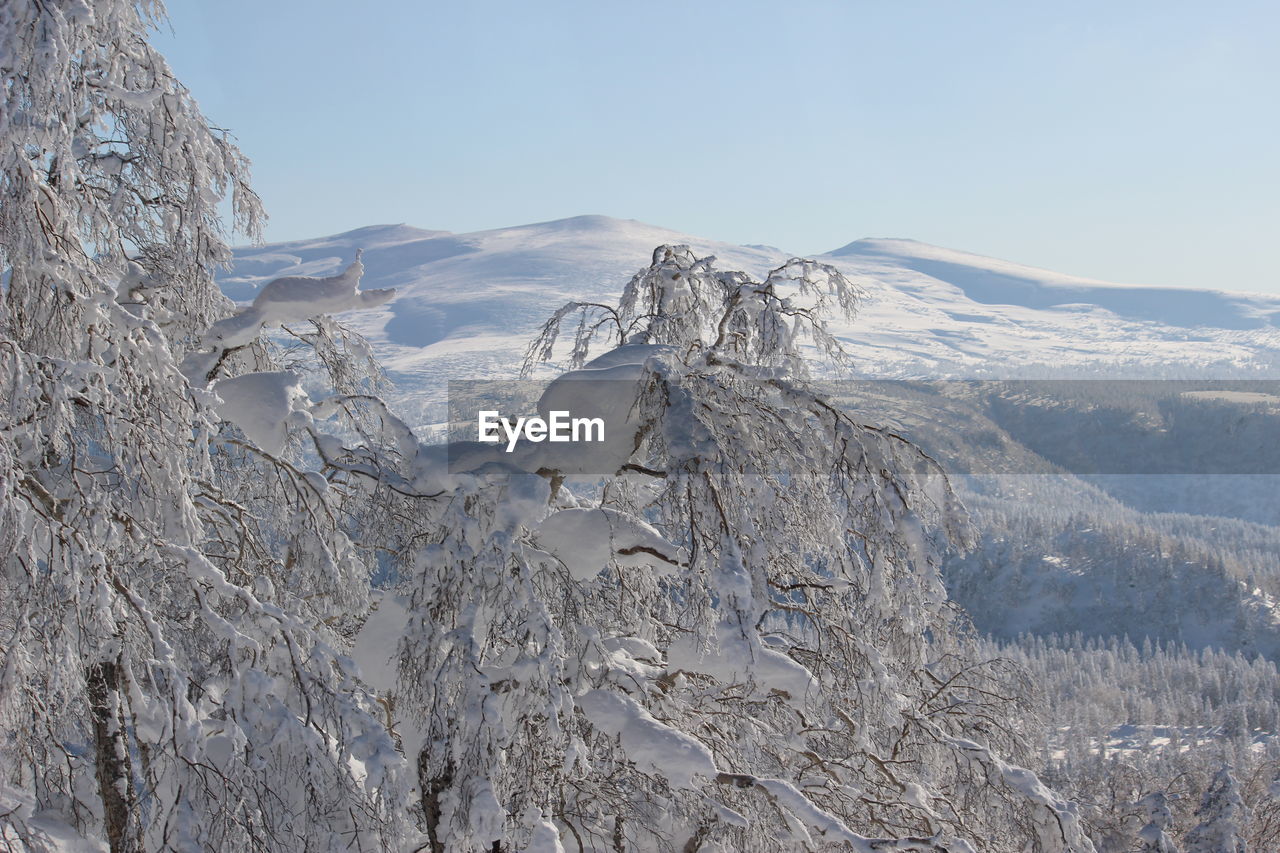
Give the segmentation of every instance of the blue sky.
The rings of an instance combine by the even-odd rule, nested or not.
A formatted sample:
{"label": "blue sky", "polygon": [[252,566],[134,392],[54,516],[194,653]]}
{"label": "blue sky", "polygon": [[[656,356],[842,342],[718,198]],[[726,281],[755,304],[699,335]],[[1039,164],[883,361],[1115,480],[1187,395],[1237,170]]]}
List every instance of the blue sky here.
{"label": "blue sky", "polygon": [[269,241],[318,236],[370,224],[396,222],[462,232],[595,213],[644,221],[727,242],[772,244],[800,254],[828,251],[860,237],[907,237],[1071,273],[1118,281],[1280,292],[1275,247],[1280,241],[1280,6],[1274,2],[911,2],[645,2],[384,2],[361,8],[350,2],[169,0],[172,28],[156,40],[213,123],[231,129],[254,164],[255,183],[270,212]]}

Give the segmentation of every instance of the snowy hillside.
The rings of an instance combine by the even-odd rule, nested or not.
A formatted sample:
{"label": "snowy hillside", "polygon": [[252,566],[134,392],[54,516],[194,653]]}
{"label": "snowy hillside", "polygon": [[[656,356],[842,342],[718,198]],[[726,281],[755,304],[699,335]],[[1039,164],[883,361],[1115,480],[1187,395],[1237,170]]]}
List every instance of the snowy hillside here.
{"label": "snowy hillside", "polygon": [[821,257],[861,280],[871,293],[858,324],[843,331],[872,375],[905,372],[926,376],[1024,377],[1103,376],[1111,377],[1276,376],[1280,346],[1280,297],[1257,294],[1113,284],[1065,275],[908,240],[859,240]]}
{"label": "snowy hillside", "polygon": [[[852,324],[833,324],[849,349],[856,375],[875,377],[971,377],[994,378],[1063,376],[1186,377],[1280,377],[1280,297],[1219,291],[1126,286],[1081,279],[907,240],[860,240],[817,258],[836,265],[867,291],[861,312]],[[226,294],[246,302],[268,281],[282,275],[332,275],[350,263],[357,248],[364,248],[365,289],[396,287],[399,295],[381,310],[351,315],[351,322],[373,342],[379,357],[398,383],[394,399],[418,427],[433,422],[423,402],[441,400],[445,380],[514,376],[532,333],[551,311],[569,299],[613,300],[632,274],[648,263],[655,245],[688,243],[698,254],[716,254],[721,269],[741,269],[759,276],[792,255],[783,249],[729,245],[630,220],[582,216],[551,222],[462,234],[418,229],[404,225],[372,226],[334,236],[236,250],[235,267],[220,280]]]}
{"label": "snowy hillside", "polygon": [[[898,428],[943,461],[953,473],[1046,474],[1050,477],[964,478],[960,484],[980,523],[979,549],[948,569],[948,587],[984,630],[1000,636],[1081,630],[1094,636],[1134,635],[1280,656],[1280,577],[1269,555],[1280,552],[1272,477],[1150,477],[1169,468],[1149,468],[1132,477],[1116,464],[1144,453],[1141,435],[1126,433],[1123,443],[1109,423],[1143,422],[1153,415],[1132,412],[1134,389],[1062,398],[1047,409],[1007,409],[1010,392],[990,382],[978,393],[955,384],[923,389],[879,383],[869,387],[834,386],[827,392],[869,420]],[[870,378],[1280,378],[1280,297],[1230,292],[1119,285],[1067,276],[908,240],[860,240],[824,255],[866,291],[854,322],[831,321],[852,356],[853,375]],[[780,248],[725,245],[633,221],[586,216],[464,235],[399,225],[369,227],[331,237],[237,250],[235,268],[220,281],[226,293],[244,302],[278,275],[335,275],[363,248],[364,289],[398,288],[392,302],[345,318],[368,337],[396,384],[390,400],[424,434],[443,420],[447,380],[515,378],[533,333],[552,311],[570,299],[614,302],[625,283],[661,243],[688,244],[699,254],[716,254],[721,269],[742,269],[759,277],[791,256]],[[1170,449],[1167,442],[1144,447],[1159,458],[1213,458],[1221,449],[1211,428]],[[1172,405],[1167,395],[1147,408],[1167,419],[1187,408]],[[1275,412],[1254,413],[1258,434],[1274,433]],[[1089,479],[1062,472],[1115,474]]]}

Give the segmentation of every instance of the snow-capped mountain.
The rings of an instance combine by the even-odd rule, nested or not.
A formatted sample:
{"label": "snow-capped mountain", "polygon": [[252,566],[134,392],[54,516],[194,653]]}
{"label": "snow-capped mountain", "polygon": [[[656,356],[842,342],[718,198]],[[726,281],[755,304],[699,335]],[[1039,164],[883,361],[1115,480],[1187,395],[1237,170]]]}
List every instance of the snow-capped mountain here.
{"label": "snow-capped mountain", "polygon": [[441,401],[446,380],[515,377],[530,339],[550,312],[572,299],[614,301],[631,274],[648,263],[655,246],[686,242],[702,253],[718,255],[724,265],[762,273],[788,257],[779,250],[747,248],[712,242],[645,224],[596,216],[583,216],[553,222],[465,234],[421,230],[404,225],[374,226],[326,238],[237,250],[234,269],[221,280],[225,292],[235,300],[248,300],[268,281],[283,275],[332,275],[349,263],[357,249],[364,249],[364,289],[395,287],[399,294],[383,310],[350,314],[349,322],[371,340],[379,359],[398,383],[394,399],[417,427],[422,427],[422,400]]}
{"label": "snow-capped mountain", "polygon": [[[859,240],[815,258],[837,266],[867,291],[859,315],[852,323],[836,322],[833,328],[846,343],[855,375],[867,377],[1280,377],[1280,297],[1212,289],[1198,290],[1119,285],[1068,276],[908,240]],[[396,400],[418,427],[426,423],[422,400],[439,398],[445,380],[515,376],[532,333],[553,310],[570,299],[613,301],[633,272],[647,265],[657,244],[688,244],[699,254],[715,254],[718,267],[761,275],[793,255],[775,247],[730,245],[638,222],[598,216],[581,217],[461,235],[400,225],[373,226],[333,236],[236,250],[234,267],[220,281],[233,300],[249,300],[266,282],[283,275],[333,275],[350,263],[357,249],[364,249],[365,289],[397,287],[397,298],[379,310],[352,314],[348,320],[371,340],[380,359],[397,381]]]}
{"label": "snow-capped mountain", "polygon": [[896,375],[904,371],[929,376],[968,376],[988,378],[1089,376],[1098,377],[1276,376],[1277,352],[1280,348],[1280,298],[1261,294],[1115,284],[1065,275],[909,240],[859,240],[820,257],[862,282],[871,291],[861,318],[842,331],[856,354],[867,359],[867,373]]}
{"label": "snow-capped mountain", "polygon": [[[1083,631],[1087,634],[1144,636],[1280,656],[1280,577],[1271,556],[1280,553],[1280,509],[1270,477],[1206,478],[1122,476],[1089,480],[1064,473],[1092,471],[1079,446],[1108,435],[1109,458],[1136,459],[1141,436],[1104,426],[1167,421],[1159,430],[1217,416],[1205,406],[1230,406],[1223,398],[1189,404],[1183,390],[1081,394],[1013,416],[1001,389],[920,392],[888,385],[836,392],[834,397],[917,440],[957,473],[983,470],[1048,476],[964,480],[961,484],[980,524],[979,550],[948,568],[948,586],[982,629],[997,635]],[[854,321],[831,320],[850,354],[852,375],[864,378],[1111,378],[1280,379],[1280,297],[1252,293],[1121,285],[1068,276],[909,240],[859,240],[815,258],[839,267],[866,292]],[[227,295],[245,302],[278,276],[335,276],[363,249],[364,289],[397,288],[392,301],[342,318],[365,335],[396,384],[390,402],[424,435],[443,420],[447,379],[516,378],[529,341],[549,314],[570,299],[611,303],[659,244],[687,244],[699,255],[715,254],[718,267],[763,275],[793,255],[776,247],[728,245],[629,220],[586,216],[462,235],[401,225],[373,226],[329,237],[236,250],[234,268],[220,280]],[[1251,436],[1275,429],[1280,407],[1250,409]],[[1194,431],[1194,456],[1207,459],[1217,453],[1213,429]],[[1251,386],[1242,401],[1276,401],[1269,386]],[[1126,469],[1104,466],[1093,473],[1123,475]],[[1151,403],[1145,411],[1133,409],[1138,396]]]}

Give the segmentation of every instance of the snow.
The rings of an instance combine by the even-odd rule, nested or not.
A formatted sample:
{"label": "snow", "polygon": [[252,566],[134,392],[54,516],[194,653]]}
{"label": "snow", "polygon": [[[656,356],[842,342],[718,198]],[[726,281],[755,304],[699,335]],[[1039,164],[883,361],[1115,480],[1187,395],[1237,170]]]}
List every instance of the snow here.
{"label": "snow", "polygon": [[[1117,285],[1064,275],[907,240],[860,240],[815,259],[833,263],[866,291],[858,316],[852,323],[832,317],[831,329],[843,339],[859,376],[887,379],[908,376],[982,378],[1099,376],[1280,377],[1280,297],[1219,291]],[[537,326],[564,302],[577,299],[612,303],[630,276],[647,262],[656,244],[689,244],[697,254],[715,254],[721,267],[743,269],[759,277],[785,261],[791,253],[769,247],[736,246],[633,221],[593,216],[463,234],[382,225],[324,238],[236,250],[235,267],[221,281],[231,297],[246,300],[277,276],[338,275],[354,249],[364,246],[365,283],[372,288],[396,288],[396,300],[348,321],[374,343],[376,354],[398,383],[391,400],[416,428],[442,420],[445,379],[507,378],[515,375]]]}
{"label": "snow", "polygon": [[1079,806],[1063,799],[1045,785],[1034,772],[1008,763],[994,756],[988,748],[965,738],[947,737],[948,741],[958,750],[989,773],[994,772],[1010,790],[1022,797],[1027,803],[1038,808],[1033,809],[1041,843],[1046,850],[1078,850],[1082,853],[1093,853],[1093,846],[1084,834]]}
{"label": "snow", "polygon": [[554,824],[539,813],[535,815],[528,815],[524,820],[525,825],[534,825],[534,830],[529,844],[525,849],[525,853],[564,853],[564,848],[561,843],[559,833]]}
{"label": "snow", "polygon": [[285,445],[287,423],[300,402],[307,397],[301,388],[302,376],[289,370],[251,373],[218,381],[213,388],[222,401],[217,408],[220,416],[240,428],[248,439],[269,454],[279,455]]}
{"label": "snow", "polygon": [[640,769],[663,777],[675,788],[694,788],[694,775],[714,777],[717,771],[711,752],[698,740],[658,721],[631,697],[602,689],[592,689],[577,698],[576,703],[593,726],[618,738],[625,753]]}
{"label": "snow", "polygon": [[585,364],[583,370],[575,372],[585,378],[591,376],[583,371],[603,370],[625,366],[642,366],[651,358],[672,352],[674,348],[663,345],[636,343],[626,343],[603,353]]}
{"label": "snow", "polygon": [[[845,337],[859,370],[870,376],[931,375],[988,376],[1046,369],[1068,376],[1120,370],[1162,375],[1184,369],[1229,375],[1267,375],[1280,369],[1280,339],[1273,324],[1280,300],[1243,294],[1112,285],[1067,277],[907,241],[862,241],[826,256],[862,283],[869,293],[856,326],[832,317],[834,330]],[[473,235],[387,237],[369,254],[374,283],[396,285],[401,297],[388,304],[390,288],[366,292],[373,310],[353,319],[401,380],[400,403],[417,401],[423,424],[443,379],[513,375],[535,323],[567,298],[610,300],[650,249],[654,228],[589,216]],[[717,772],[714,757],[700,740],[663,721],[627,692],[663,671],[702,674],[725,684],[752,684],[758,697],[776,696],[800,711],[817,687],[810,671],[787,654],[787,643],[775,635],[768,643],[726,619],[709,638],[684,637],[670,644],[665,658],[649,641],[627,636],[601,637],[597,686],[575,700],[591,725],[614,738],[637,768],[683,788]],[[589,584],[605,569],[664,571],[683,557],[648,524],[613,509],[551,508],[545,480],[515,479],[499,527],[534,526],[534,544],[558,560],[574,583]],[[607,474],[618,469],[633,449],[636,423],[628,417],[641,380],[662,351],[629,343],[552,382],[539,402],[539,411],[566,410],[578,415],[603,405],[625,424],[600,447],[569,460]],[[326,272],[329,248],[297,246],[257,258],[264,277],[282,272],[273,263],[292,263],[293,271],[267,287],[220,332],[223,345],[280,318],[301,317],[321,303],[334,310],[365,304],[352,266],[328,279],[302,276],[299,271]],[[1078,810],[1046,787],[1034,773],[1005,763],[977,743],[952,737],[948,743],[1033,812],[1043,843],[1080,832]],[[795,837],[847,842],[858,849],[864,840],[802,795],[805,779],[755,781],[782,809]],[[282,379],[269,393],[218,385],[227,419],[270,435],[292,414],[291,387]],[[710,578],[713,597],[723,604],[752,599],[752,579],[739,555],[726,548]],[[512,457],[476,455],[476,479],[499,467],[535,470],[550,448]],[[475,795],[473,835],[493,834],[501,824],[500,805],[481,789]],[[781,261],[766,250],[719,246],[727,265],[760,270]],[[376,673],[388,645],[367,624],[357,654]],[[927,811],[934,800],[927,786],[911,783],[901,793],[903,802]],[[553,850],[558,843],[554,825],[542,814],[525,822]],[[899,529],[910,550],[928,551],[919,529]],[[1054,553],[1044,552],[1045,567],[1072,566]],[[511,663],[504,659],[479,671],[488,676]],[[575,743],[565,765],[587,751]],[[664,233],[661,242],[697,240]]]}
{"label": "snow", "polygon": [[1227,767],[1222,767],[1215,776],[1209,788],[1204,794],[1201,805],[1196,814],[1200,821],[1184,838],[1186,853],[1245,853],[1247,848],[1244,840],[1247,809],[1241,797],[1237,782]]}
{"label": "snow", "polygon": [[772,798],[806,825],[815,830],[822,837],[832,842],[846,842],[858,851],[870,851],[875,849],[866,838],[853,832],[834,816],[821,809],[808,800],[792,783],[781,779],[757,779],[756,784],[767,792]]}
{"label": "snow", "polygon": [[581,582],[593,579],[612,561],[622,567],[634,568],[649,567],[661,573],[668,572],[679,559],[678,550],[648,523],[607,507],[563,509],[549,516],[537,527],[537,537],[540,546],[561,561],[574,579]]}
{"label": "snow", "polygon": [[264,327],[308,319],[323,314],[340,314],[351,310],[373,308],[388,302],[397,294],[394,289],[362,290],[358,288],[364,269],[361,259],[361,251],[357,249],[355,261],[332,277],[284,276],[273,279],[258,292],[251,305],[212,326],[205,337],[205,345],[224,348],[243,346],[251,342]]}
{"label": "snow", "polygon": [[[65,816],[52,810],[36,810],[30,794],[7,786],[7,779],[0,779],[0,815],[5,815],[6,823],[0,825],[0,849],[10,853],[108,853],[110,847],[104,839],[86,838],[69,823]],[[20,825],[33,843],[29,845],[23,843],[15,830]]]}
{"label": "snow", "polygon": [[1182,396],[1194,399],[1229,402],[1245,405],[1264,405],[1275,406],[1280,403],[1280,396],[1265,393],[1242,391],[1208,390],[1184,391]]}
{"label": "snow", "polygon": [[[1181,753],[1191,753],[1199,744],[1227,740],[1220,726],[1198,725],[1159,725],[1124,723],[1112,727],[1100,736],[1091,738],[1087,747],[1089,753],[1134,760],[1172,748]],[[1248,735],[1250,749],[1259,754],[1265,754],[1274,748],[1278,735],[1269,731],[1255,730]],[[1050,755],[1056,760],[1063,760],[1067,757],[1064,744],[1071,736],[1071,726],[1059,726],[1050,742]]]}
{"label": "snow", "polygon": [[358,250],[356,259],[339,275],[327,278],[303,276],[288,276],[275,279],[260,291],[254,299],[252,307],[262,315],[266,322],[281,322],[312,317],[321,314],[337,314],[358,308],[375,307],[389,301],[395,294],[394,289],[368,290],[360,291],[358,287],[364,268]]}
{"label": "snow", "polygon": [[1251,329],[1269,325],[1280,305],[1280,300],[1263,300],[1244,294],[1233,294],[1221,291],[1139,285],[1122,285],[1062,274],[910,240],[862,239],[827,254],[833,258],[888,261],[950,285],[971,301],[983,305],[1008,305],[1028,308],[1093,312],[1096,308],[1118,317],[1147,322],[1154,321],[1181,328]]}
{"label": "snow", "polygon": [[639,427],[633,411],[641,388],[638,381],[643,374],[643,363],[618,363],[605,367],[593,367],[564,373],[549,384],[536,405],[539,414],[548,418],[552,411],[568,412],[572,417],[600,418],[604,421],[603,441],[575,442],[568,445],[554,445],[530,446],[529,451],[545,465],[562,471],[586,474],[613,474],[622,466],[635,450],[635,435]]}
{"label": "snow", "polygon": [[[356,664],[363,681],[383,696],[393,696],[397,688],[397,666],[395,660],[400,640],[409,621],[406,598],[375,589],[372,593],[372,610],[354,639],[350,655]],[[399,735],[403,753],[407,756],[415,756],[420,752],[425,736],[411,714],[403,713],[393,719],[393,730]]]}
{"label": "snow", "polygon": [[808,669],[785,654],[765,647],[754,633],[749,639],[733,626],[722,623],[714,646],[700,650],[696,640],[688,636],[679,637],[669,645],[667,657],[668,669],[673,672],[681,670],[710,676],[725,684],[754,682],[758,690],[765,694],[775,690],[792,706],[802,710],[806,694],[817,689],[817,684]]}

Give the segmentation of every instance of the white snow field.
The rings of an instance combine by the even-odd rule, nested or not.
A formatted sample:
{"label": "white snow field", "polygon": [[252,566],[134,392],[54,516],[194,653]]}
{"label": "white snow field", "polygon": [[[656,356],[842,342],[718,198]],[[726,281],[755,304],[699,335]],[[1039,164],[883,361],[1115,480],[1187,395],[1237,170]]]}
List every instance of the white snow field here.
{"label": "white snow field", "polygon": [[[1114,284],[1064,275],[909,240],[865,239],[812,258],[835,265],[866,290],[861,310],[853,323],[831,322],[850,353],[853,376],[883,378],[1067,378],[1280,378],[1280,296],[1231,291],[1231,281],[1206,282],[1203,290]],[[715,254],[720,269],[740,269],[759,276],[798,253],[773,247],[730,245],[634,221],[598,216],[582,216],[549,222],[461,234],[396,225],[370,226],[334,236],[236,249],[234,268],[219,279],[224,291],[239,302],[249,303],[266,283],[283,276],[335,276],[363,249],[363,292],[396,288],[390,302],[350,314],[344,319],[367,337],[397,385],[390,399],[419,431],[440,420],[445,381],[452,379],[515,378],[534,331],[555,308],[572,299],[613,302],[630,276],[647,265],[657,244],[687,244],[698,254]]]}

